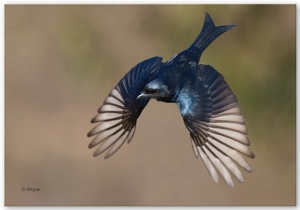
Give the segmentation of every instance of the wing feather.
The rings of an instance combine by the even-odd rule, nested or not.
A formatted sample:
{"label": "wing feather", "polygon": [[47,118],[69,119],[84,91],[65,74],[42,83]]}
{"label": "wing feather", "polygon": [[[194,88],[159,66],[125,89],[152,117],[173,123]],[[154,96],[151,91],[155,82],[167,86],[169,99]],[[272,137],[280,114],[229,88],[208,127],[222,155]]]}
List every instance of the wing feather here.
{"label": "wing feather", "polygon": [[109,149],[104,158],[105,158],[105,159],[110,157],[111,156],[117,151],[118,151],[125,142],[126,140],[131,139],[132,139],[133,134],[135,130],[135,126],[133,129],[128,132],[129,133],[125,135],[127,135],[126,138],[121,139],[115,142]]}
{"label": "wing feather", "polygon": [[136,100],[137,97],[144,88],[144,86],[148,83],[150,78],[155,74],[162,63],[162,58],[158,57],[154,57],[140,63],[129,71],[112,90],[107,97],[98,111],[98,114],[90,121],[93,123],[99,123],[88,133],[88,137],[95,136],[89,145],[89,149],[98,146],[93,156],[99,155],[106,151],[105,159],[114,154],[127,140],[128,144],[132,139],[136,128],[136,122],[142,111],[149,101],[148,99],[142,99]]}
{"label": "wing feather", "polygon": [[195,71],[197,79],[195,83],[190,83],[186,86],[184,86],[178,98],[178,105],[186,126],[190,132],[193,150],[196,157],[201,157],[203,161],[214,181],[218,180],[217,170],[229,187],[233,187],[233,182],[231,174],[240,182],[245,181],[238,166],[250,172],[252,170],[251,167],[245,160],[241,154],[254,159],[254,155],[249,148],[250,143],[247,135],[248,133],[245,121],[240,110],[239,104],[235,96],[221,74],[218,73],[213,67],[206,65],[199,65]]}

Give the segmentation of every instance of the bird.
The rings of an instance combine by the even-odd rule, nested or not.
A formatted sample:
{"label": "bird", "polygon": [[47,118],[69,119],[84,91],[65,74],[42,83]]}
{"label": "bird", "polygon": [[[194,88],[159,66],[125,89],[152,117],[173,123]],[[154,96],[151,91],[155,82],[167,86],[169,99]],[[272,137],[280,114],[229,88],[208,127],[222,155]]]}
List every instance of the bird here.
{"label": "bird", "polygon": [[213,181],[217,183],[220,175],[229,187],[234,187],[232,176],[242,183],[244,179],[240,169],[251,172],[252,168],[243,157],[254,158],[254,153],[249,149],[250,145],[246,123],[235,95],[222,75],[213,66],[199,63],[202,53],[220,35],[236,27],[236,25],[228,25],[216,26],[210,15],[206,11],[203,27],[193,43],[185,50],[177,54],[164,63],[162,57],[156,56],[145,60],[137,64],[121,79],[108,95],[100,107],[96,116],[90,121],[97,124],[87,135],[88,137],[95,136],[87,147],[92,148],[97,147],[93,155],[97,156],[105,152],[105,159],[111,156],[120,149],[125,142],[130,143],[133,138],[136,129],[137,121],[143,110],[151,99],[167,103],[176,103],[185,125],[190,134],[191,145],[196,158],[202,159]]}

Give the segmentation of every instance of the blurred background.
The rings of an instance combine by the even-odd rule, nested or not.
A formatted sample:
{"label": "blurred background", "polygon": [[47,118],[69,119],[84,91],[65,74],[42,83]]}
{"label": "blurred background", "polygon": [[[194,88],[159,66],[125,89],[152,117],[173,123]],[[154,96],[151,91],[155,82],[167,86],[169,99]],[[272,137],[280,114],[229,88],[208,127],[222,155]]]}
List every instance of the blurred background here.
{"label": "blurred background", "polygon": [[[53,5],[5,5],[5,205],[295,205],[296,197],[296,5],[208,5],[173,6],[169,5],[136,6],[132,5],[79,5],[75,6]],[[85,136],[93,126],[90,121],[109,92],[124,74],[139,62],[155,55],[162,56],[165,61],[189,46],[201,30],[205,11],[211,15],[217,25],[236,24],[236,28],[222,35],[207,48],[200,62],[214,66],[226,79],[239,101],[248,126],[251,149],[257,158],[248,161],[253,168],[253,173],[242,172],[246,181],[241,184],[236,181],[233,189],[228,188],[221,178],[217,185],[211,179],[202,161],[194,157],[188,133],[176,105],[151,101],[140,117],[135,135],[131,143],[125,145],[113,156],[105,161],[102,156],[94,158],[87,146],[91,140]],[[22,187],[40,188],[39,192],[23,192]]]}

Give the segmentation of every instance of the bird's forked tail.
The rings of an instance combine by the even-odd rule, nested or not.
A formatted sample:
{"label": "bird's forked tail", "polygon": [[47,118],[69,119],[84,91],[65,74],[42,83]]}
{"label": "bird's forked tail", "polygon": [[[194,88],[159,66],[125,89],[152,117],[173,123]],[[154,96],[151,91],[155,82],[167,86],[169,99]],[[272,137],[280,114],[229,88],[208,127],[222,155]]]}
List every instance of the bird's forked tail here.
{"label": "bird's forked tail", "polygon": [[235,27],[235,25],[228,25],[218,26],[216,27],[212,19],[208,13],[205,13],[205,19],[203,27],[200,33],[196,39],[188,49],[192,51],[199,56],[199,60],[203,51],[219,36],[225,32]]}

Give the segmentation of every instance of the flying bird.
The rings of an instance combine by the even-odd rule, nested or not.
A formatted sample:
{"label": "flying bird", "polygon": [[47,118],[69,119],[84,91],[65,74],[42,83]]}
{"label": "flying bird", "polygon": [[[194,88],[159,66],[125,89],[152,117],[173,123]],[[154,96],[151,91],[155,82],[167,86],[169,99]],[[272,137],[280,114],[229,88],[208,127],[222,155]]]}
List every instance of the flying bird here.
{"label": "flying bird", "polygon": [[247,136],[247,128],[236,97],[222,75],[210,65],[199,64],[200,58],[203,52],[218,36],[235,27],[235,25],[225,25],[216,27],[211,17],[206,13],[202,30],[194,42],[186,49],[164,63],[161,57],[153,57],[140,62],[125,75],[111,91],[99,109],[97,115],[90,121],[98,124],[88,133],[88,137],[95,136],[89,145],[89,148],[97,147],[93,156],[106,152],[105,158],[111,157],[125,142],[129,143],[134,135],[138,118],[147,104],[152,99],[168,103],[176,103],[178,107],[186,127],[190,133],[192,148],[196,157],[200,157],[214,181],[218,183],[218,173],[230,187],[234,186],[232,175],[240,182],[245,181],[239,168],[252,172],[251,166],[245,161],[244,156],[254,159],[254,154],[249,150],[250,142]]}

